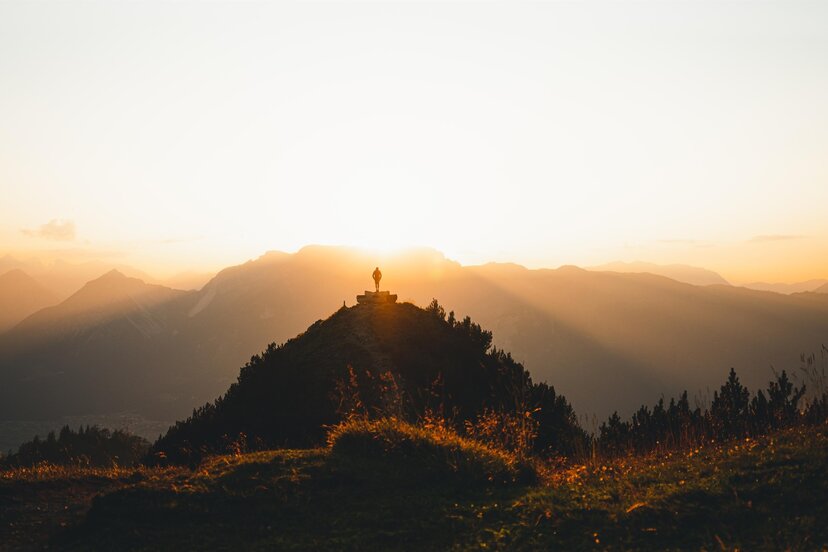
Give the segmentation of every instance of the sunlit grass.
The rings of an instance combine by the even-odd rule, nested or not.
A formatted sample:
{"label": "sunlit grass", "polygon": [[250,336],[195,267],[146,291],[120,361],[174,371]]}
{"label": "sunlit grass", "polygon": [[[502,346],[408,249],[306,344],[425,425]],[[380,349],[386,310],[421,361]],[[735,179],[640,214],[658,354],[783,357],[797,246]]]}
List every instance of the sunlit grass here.
{"label": "sunlit grass", "polygon": [[329,434],[328,441],[332,454],[350,459],[385,462],[396,467],[399,474],[411,479],[442,480],[458,484],[489,482],[503,483],[520,481],[527,482],[535,479],[533,465],[520,460],[514,453],[460,435],[447,424],[418,425],[387,417],[375,420],[355,419],[346,421],[333,427]]}
{"label": "sunlit grass", "polygon": [[[818,544],[820,536],[812,534],[815,519],[825,516],[820,505],[828,497],[825,470],[828,465],[828,425],[817,428],[797,428],[776,432],[767,436],[718,443],[712,442],[687,450],[620,458],[574,465],[546,473],[545,488],[532,490],[513,506],[513,513],[521,520],[516,527],[552,527],[560,537],[578,539],[577,534],[591,525],[593,541],[600,543],[636,542],[647,546],[739,548],[793,546],[796,550],[808,542]],[[775,526],[765,526],[767,519],[775,519]]]}
{"label": "sunlit grass", "polygon": [[61,480],[72,480],[88,478],[95,478],[113,480],[129,478],[160,478],[172,473],[182,472],[182,468],[169,468],[123,467],[116,466],[110,467],[94,467],[75,465],[62,465],[46,462],[42,462],[31,466],[15,467],[0,469],[0,482],[27,482]]}

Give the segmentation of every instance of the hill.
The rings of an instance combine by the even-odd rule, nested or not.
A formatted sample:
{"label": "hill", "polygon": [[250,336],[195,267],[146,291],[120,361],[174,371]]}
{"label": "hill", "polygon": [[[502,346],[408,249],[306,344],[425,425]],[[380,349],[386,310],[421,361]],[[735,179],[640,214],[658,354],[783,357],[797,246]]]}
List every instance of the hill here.
{"label": "hill", "polygon": [[31,314],[58,301],[55,295],[34,279],[20,269],[13,269],[0,275],[0,333],[9,329]]}
{"label": "hill", "polygon": [[780,431],[759,439],[715,444],[687,451],[548,470],[541,482],[514,486],[480,485],[464,487],[400,479],[386,457],[357,462],[330,449],[273,451],[213,457],[195,470],[56,470],[0,472],[0,495],[6,502],[0,512],[0,540],[15,549],[42,549],[46,544],[67,550],[228,549],[331,550],[455,550],[730,549],[819,550],[828,546],[828,511],[823,507],[828,493],[828,429],[824,426]]}
{"label": "hill", "polygon": [[539,436],[540,447],[554,446],[561,452],[570,451],[581,431],[567,402],[546,385],[534,385],[525,369],[507,354],[490,347],[492,336],[468,318],[461,321],[448,317],[435,301],[427,311],[410,304],[358,305],[350,308],[344,307],[325,320],[316,322],[307,331],[279,346],[272,344],[260,355],[254,356],[241,370],[237,380],[222,397],[196,410],[188,420],[178,423],[154,445],[154,454],[167,460],[191,462],[207,453],[223,452],[250,443],[260,447],[317,445],[323,441],[326,429],[350,412],[373,413],[377,411],[402,418],[429,411],[444,413],[459,423],[473,419],[487,409],[507,410],[523,416],[524,412],[539,406],[544,423]]}
{"label": "hill", "polygon": [[588,268],[586,270],[599,271],[609,271],[623,273],[648,273],[663,276],[677,281],[699,286],[714,285],[729,285],[729,282],[716,272],[707,269],[681,264],[662,265],[638,261],[634,262],[627,262],[618,261]]}
{"label": "hill", "polygon": [[819,293],[828,294],[828,283],[826,283],[813,290],[814,292]]}

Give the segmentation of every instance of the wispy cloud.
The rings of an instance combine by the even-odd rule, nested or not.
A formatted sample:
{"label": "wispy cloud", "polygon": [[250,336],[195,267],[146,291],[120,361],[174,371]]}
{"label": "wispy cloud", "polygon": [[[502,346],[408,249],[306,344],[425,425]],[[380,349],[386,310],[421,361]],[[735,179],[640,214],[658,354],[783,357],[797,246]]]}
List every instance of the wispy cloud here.
{"label": "wispy cloud", "polygon": [[75,223],[69,220],[63,220],[53,219],[46,223],[41,225],[35,229],[22,229],[20,232],[27,236],[59,241],[70,241],[75,239],[76,232]]}
{"label": "wispy cloud", "polygon": [[779,241],[784,241],[801,239],[805,237],[801,235],[783,235],[758,235],[751,238],[748,242],[751,243],[761,243]]}

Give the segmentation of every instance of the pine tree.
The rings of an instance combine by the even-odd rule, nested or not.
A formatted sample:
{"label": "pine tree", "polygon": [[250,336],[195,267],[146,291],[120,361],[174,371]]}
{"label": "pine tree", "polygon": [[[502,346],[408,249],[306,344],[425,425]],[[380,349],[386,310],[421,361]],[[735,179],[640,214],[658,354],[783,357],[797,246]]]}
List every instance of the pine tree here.
{"label": "pine tree", "polygon": [[741,384],[735,370],[731,368],[727,382],[723,385],[718,393],[714,393],[714,397],[710,411],[713,425],[718,437],[724,438],[744,435],[747,429],[747,424],[749,413],[749,390]]}

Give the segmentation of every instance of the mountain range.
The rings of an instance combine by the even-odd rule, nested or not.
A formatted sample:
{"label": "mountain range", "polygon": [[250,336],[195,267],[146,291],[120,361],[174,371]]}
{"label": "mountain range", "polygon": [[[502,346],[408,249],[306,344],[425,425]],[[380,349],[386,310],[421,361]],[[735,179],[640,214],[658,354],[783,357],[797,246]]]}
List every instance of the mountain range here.
{"label": "mountain range", "polygon": [[828,279],[812,279],[803,282],[785,283],[778,283],[756,282],[745,284],[742,286],[752,289],[775,292],[777,293],[788,294],[808,292],[828,293]]}
{"label": "mountain range", "polygon": [[57,259],[46,262],[36,258],[21,259],[8,254],[0,257],[0,275],[15,270],[23,271],[56,296],[57,301],[65,299],[89,282],[107,272],[114,269],[128,276],[137,278],[147,283],[157,284],[184,290],[197,289],[203,286],[215,274],[195,271],[184,271],[167,278],[155,278],[146,272],[131,265],[93,260],[79,262],[61,259]]}
{"label": "mountain range", "polygon": [[714,285],[729,285],[729,282],[716,272],[706,269],[687,265],[677,264],[663,265],[638,261],[632,262],[617,261],[602,265],[586,268],[593,271],[607,271],[623,273],[648,273],[666,277],[674,280],[699,286]]}
{"label": "mountain range", "polygon": [[37,259],[20,260],[10,255],[0,256],[0,333],[6,331],[30,315],[45,307],[55,305],[81,289],[85,284],[112,270],[114,270],[147,283],[163,285],[176,289],[189,290],[201,288],[214,274],[191,271],[182,272],[166,279],[157,279],[140,270],[128,265],[106,263],[101,261],[71,262],[58,259],[47,264]]}
{"label": "mountain range", "polygon": [[157,419],[178,419],[225,391],[237,377],[244,362],[273,342],[282,343],[343,306],[371,284],[370,273],[377,264],[383,269],[382,288],[398,293],[400,300],[426,306],[433,297],[459,317],[467,316],[493,332],[495,346],[510,351],[529,371],[535,381],[547,381],[570,400],[578,414],[604,416],[616,410],[625,415],[657,395],[673,396],[685,389],[703,401],[733,366],[745,384],[754,389],[766,386],[773,369],[796,369],[801,354],[816,351],[828,340],[828,294],[804,293],[789,296],[725,285],[696,286],[653,274],[582,270],[576,267],[530,270],[514,264],[461,265],[432,250],[420,249],[384,257],[349,248],[309,246],[293,254],[269,252],[258,259],[221,271],[198,291],[181,291],[146,283],[114,270],[90,282],[60,304],[39,311],[0,336],[0,421],[132,411]]}
{"label": "mountain range", "polygon": [[[586,268],[592,271],[607,271],[625,273],[648,273],[666,277],[674,280],[699,286],[716,285],[732,285],[728,281],[715,271],[689,265],[677,264],[663,265],[638,261],[628,262],[618,261]],[[740,284],[740,287],[762,291],[769,291],[782,294],[790,294],[807,292],[828,293],[828,279],[812,279],[807,281],[787,283],[753,282]]]}

